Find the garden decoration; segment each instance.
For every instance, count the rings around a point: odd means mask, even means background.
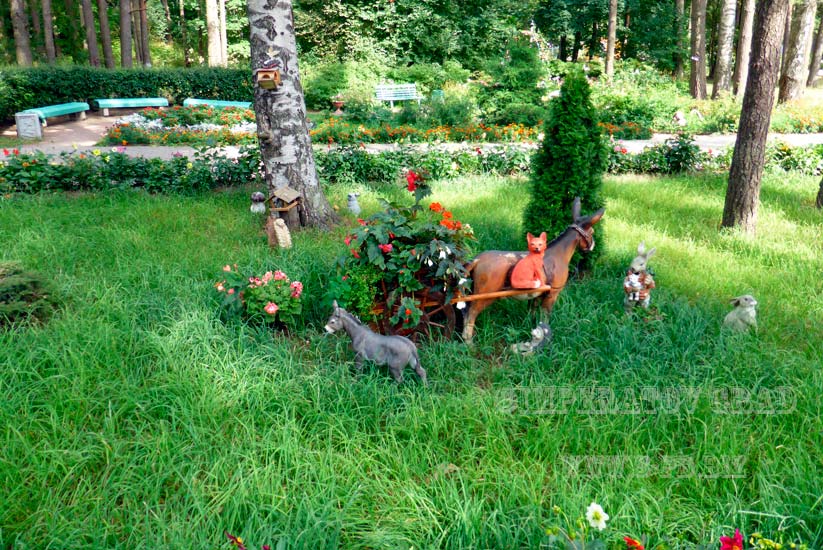
[[[282,248],[292,248],[292,242],[289,229],[285,222],[282,218],[276,218],[269,216],[267,219],[265,229],[268,239],[268,243],[271,248],[277,247]]]
[[[265,195],[260,191],[252,193],[251,198],[251,202],[250,211],[254,214],[265,213],[266,209],[265,203],[266,199]]]
[[[632,312],[636,305],[648,310],[650,304],[651,290],[655,288],[656,284],[653,278],[653,273],[648,268],[648,259],[655,254],[657,248],[652,248],[647,252],[643,241],[638,246],[637,252],[638,254],[632,261],[629,269],[623,283],[623,289],[625,294],[624,301],[624,309],[627,314]]]
[[[551,329],[548,324],[541,322],[531,332],[532,337],[531,341],[527,342],[512,344],[511,348],[513,352],[523,355],[530,355],[547,347],[551,341],[552,335]]]
[[[397,383],[403,383],[403,371],[406,366],[411,366],[420,377],[423,383],[427,385],[427,375],[419,360],[417,349],[414,343],[406,337],[397,335],[386,336],[375,333],[334,301],[333,306],[333,313],[324,328],[328,333],[332,334],[342,329],[346,332],[351,339],[353,348],[355,352],[355,364],[358,372],[362,370],[364,360],[369,360],[379,365],[388,365],[391,374]]]
[[[287,225],[293,228],[305,225],[303,213],[300,207],[302,196],[300,192],[288,186],[284,186],[275,190],[269,200],[273,217],[277,216],[283,219]]]
[[[275,67],[278,67],[278,61],[269,59],[265,62],[262,67],[254,70],[253,72],[255,81],[260,88],[267,90],[272,90],[277,88],[281,83],[281,78],[280,71]]]
[[[347,196],[347,206],[350,211],[355,215],[359,215],[361,212],[361,208],[358,202],[357,198],[359,195],[359,193],[349,193]]]
[[[534,237],[531,233],[527,233],[527,243],[529,254],[517,262],[512,271],[510,279],[512,288],[519,289],[532,289],[542,287],[546,282],[546,278],[545,271],[543,267],[543,260],[547,243],[546,233],[544,232],[538,237]]]
[[[758,303],[752,295],[743,295],[729,300],[735,307],[724,319],[724,326],[736,331],[745,332],[752,328],[757,329],[756,315],[756,311],[755,307]]]
[[[463,336],[465,342],[470,343],[473,337],[476,319],[481,312],[498,299],[504,297],[517,297],[521,299],[542,296],[542,309],[544,321],[547,321],[553,306],[567,281],[569,272],[568,265],[573,255],[578,248],[585,252],[593,250],[595,245],[593,227],[601,218],[605,211],[604,207],[589,216],[581,217],[580,210],[580,201],[579,197],[574,200],[572,211],[572,222],[567,229],[549,244],[544,254],[543,265],[546,277],[546,285],[529,292],[510,288],[510,273],[517,262],[527,254],[526,252],[494,251],[486,251],[480,254],[467,266],[469,273],[473,280],[473,295],[463,297],[463,302],[471,302],[465,317]]]

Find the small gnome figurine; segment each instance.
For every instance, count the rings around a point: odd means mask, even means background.
[[[638,255],[632,260],[631,265],[624,280],[623,287],[625,295],[624,302],[624,308],[627,314],[631,312],[638,305],[645,309],[649,308],[651,291],[656,286],[652,275],[647,269],[647,263],[649,258],[656,252],[656,248],[651,248],[647,253],[644,242],[641,242],[638,247]]]

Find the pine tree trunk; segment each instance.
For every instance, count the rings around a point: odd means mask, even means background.
[[[28,18],[23,0],[10,0],[11,12],[17,64],[26,67],[32,66],[33,60],[28,27]]]
[[[815,36],[812,51],[811,61],[807,81],[807,87],[812,87],[817,79],[817,73],[820,67],[821,61],[823,61],[823,20],[821,23]]]
[[[49,64],[54,64],[56,57],[56,53],[54,37],[54,21],[51,0],[42,0],[41,6],[43,18],[44,41],[46,57]]]
[[[170,13],[170,9],[169,5],[168,0],[161,0],[162,5],[164,9],[164,12],[166,24],[165,41],[170,44],[173,42],[172,29],[172,19]]]
[[[270,192],[288,185],[302,194],[300,218],[309,226],[328,227],[337,219],[318,181],[307,123],[305,102],[299,74],[291,0],[248,0],[248,15],[250,26],[250,44],[252,68],[260,68],[269,60],[274,61],[281,74],[282,85],[273,90],[265,90],[255,85],[254,106],[266,182]]]
[[[150,34],[147,13],[147,5],[146,0],[139,0],[140,9],[139,13],[140,25],[140,38],[142,54],[142,62],[144,67],[151,67],[152,65],[150,46]]]
[[[608,77],[612,77],[614,73],[614,62],[615,52],[616,34],[617,18],[618,0],[609,0],[608,32],[607,39],[606,57],[605,64],[605,72]]]
[[[38,4],[37,0],[28,0],[31,19],[32,38],[35,45],[35,49],[41,53],[43,50],[43,35],[41,25],[41,18],[38,9]]]
[[[792,16],[794,9],[792,0],[789,4],[786,16],[785,25],[782,43],[780,70],[782,75],[782,71],[786,65],[787,55],[789,47],[792,24]]]
[[[749,75],[743,100],[743,104],[727,189],[722,222],[723,227],[740,226],[746,233],[755,234],[759,198],[765,155],[766,142],[774,99],[774,91],[780,64],[780,52],[783,28],[789,0],[761,0],[754,24],[752,49]]]
[[[134,58],[139,67],[144,65],[142,43],[140,17],[140,0],[131,0],[131,12],[132,18],[131,25],[133,37]]]
[[[814,25],[817,7],[817,0],[806,0],[795,6],[790,39],[785,61],[779,83],[778,103],[782,103],[799,97],[803,94],[808,76],[808,71],[811,43],[814,32]]]
[[[674,31],[676,34],[676,51],[674,55],[674,69],[673,74],[675,78],[679,79],[683,78],[685,71],[683,53],[684,46],[683,43],[683,25],[685,14],[685,0],[675,0],[676,8],[674,26]]]
[[[181,38],[182,45],[184,53],[184,63],[185,67],[191,67],[191,60],[189,54],[187,35],[187,25],[185,15],[185,11],[184,0],[179,0],[179,15]]]
[[[819,187],[818,193],[817,195],[815,204],[818,209],[823,209],[823,180],[822,178]]]
[[[95,24],[92,7],[91,0],[81,0],[82,13],[86,36],[86,42],[88,50],[89,62],[92,67],[100,67],[100,61],[98,43]]]
[[[734,76],[733,81],[734,93],[741,96],[744,93],[748,76],[748,69],[751,49],[752,33],[755,11],[755,0],[743,0],[743,3],[739,37],[737,49]]]
[[[133,68],[131,14],[131,4],[130,0],[119,0],[120,41],[120,64],[122,68]]]
[[[736,14],[736,0],[722,0],[718,30],[717,57],[714,73],[714,83],[712,95],[712,99],[716,99],[721,96],[727,94],[731,89],[732,61]]]
[[[693,98],[698,99],[707,99],[706,72],[706,0],[692,0],[691,11],[691,42],[690,53],[691,57],[690,92]]]
[[[220,64],[223,68],[228,66],[227,28],[226,21],[226,0],[218,0],[219,28],[220,26],[220,57],[221,59]]]
[[[111,36],[108,15],[108,5],[106,0],[98,0],[98,16],[100,27],[100,32],[103,51],[104,60],[106,68],[113,69],[115,66],[113,54]]]

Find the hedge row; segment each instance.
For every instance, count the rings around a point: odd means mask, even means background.
[[[0,68],[0,122],[12,121],[15,113],[25,109],[69,102],[82,101],[89,102],[96,98],[121,97],[165,97],[172,104],[181,104],[186,97],[240,101],[252,101],[253,95],[250,70],[242,69],[207,68],[191,68],[123,69],[112,70],[86,67],[71,67],[65,68],[44,67],[40,68]]]

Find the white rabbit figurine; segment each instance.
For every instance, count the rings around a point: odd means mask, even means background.
[[[646,252],[645,243],[641,242],[637,248],[638,255],[632,260],[631,265],[624,280],[623,287],[625,295],[624,302],[624,308],[627,313],[631,313],[635,306],[639,306],[647,310],[650,303],[651,291],[656,286],[652,275],[647,269],[647,265],[649,258],[655,254],[657,248],[652,248]]]

